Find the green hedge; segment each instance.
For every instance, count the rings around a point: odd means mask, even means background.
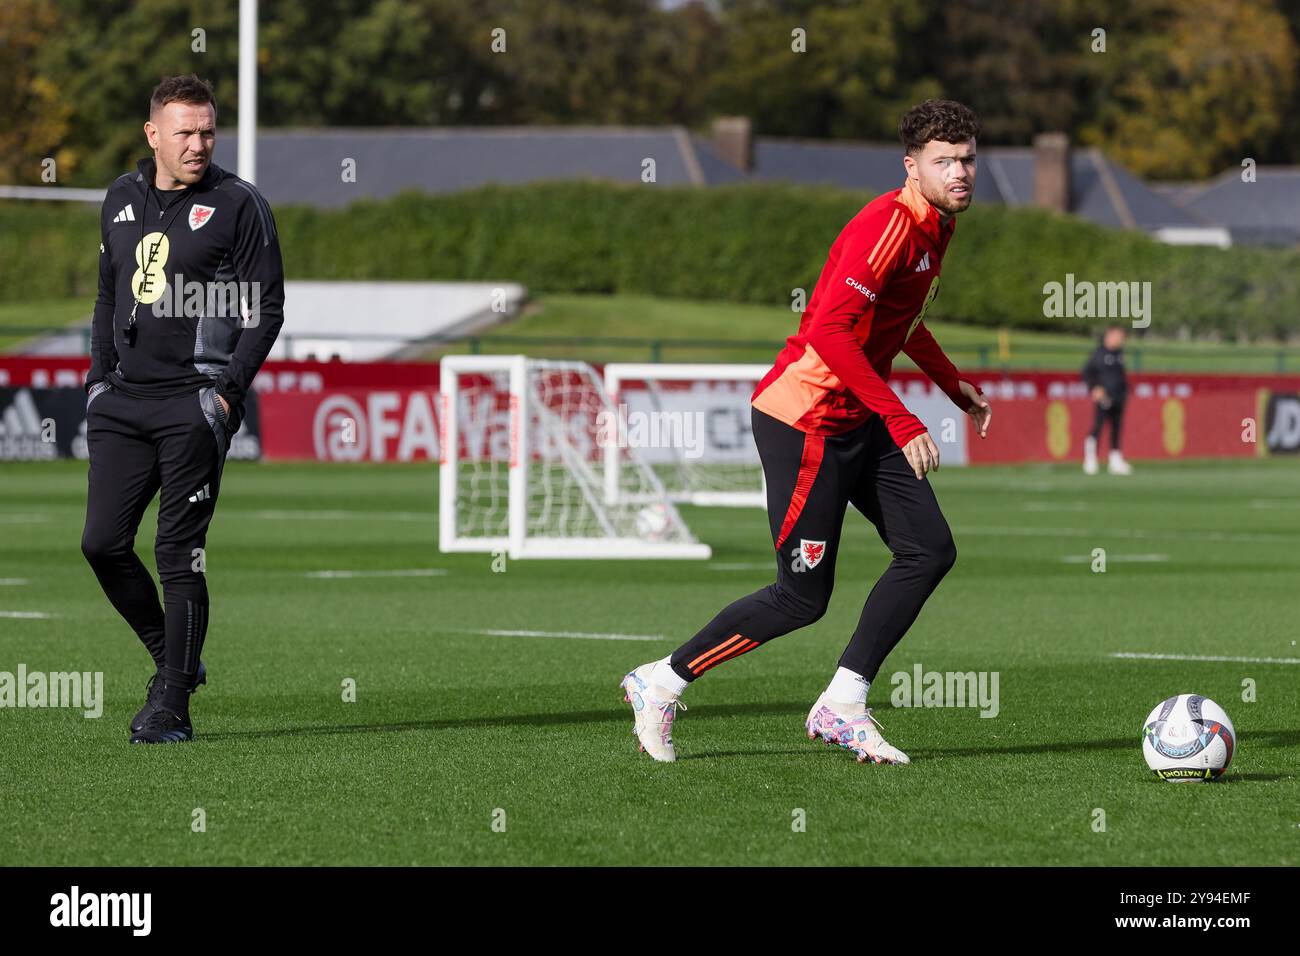
[[[768,184],[702,189],[572,182],[488,188],[441,196],[407,193],[383,202],[362,200],[339,212],[287,206],[276,211],[290,278],[496,280],[521,282],[533,292],[625,293],[740,302],[789,303],[793,288],[811,290],[835,234],[870,197],[839,189]],[[1034,210],[981,206],[962,216],[945,264],[942,292],[932,308],[934,317],[983,325],[1080,331],[1095,329],[1100,320],[1044,317],[1042,287],[1073,272],[1077,280],[1152,282],[1154,333],[1258,339],[1291,338],[1300,328],[1300,250],[1172,247],[1133,232],[1116,231]],[[94,295],[97,242],[94,209],[8,201],[0,204],[0,302]]]
[[[98,209],[82,203],[0,201],[0,302],[29,302],[85,296],[88,310],[96,293],[99,234]]]

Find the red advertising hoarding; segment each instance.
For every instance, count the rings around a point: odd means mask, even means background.
[[[269,362],[265,364],[254,385],[260,402],[261,455],[269,460],[372,461],[438,461],[439,366],[432,363]],[[1160,373],[1130,375],[1130,397],[1124,416],[1124,449],[1129,459],[1254,456],[1265,439],[1262,408],[1271,393],[1300,393],[1300,375],[1264,376]],[[1052,462],[1081,459],[1083,440],[1093,425],[1093,406],[1076,372],[1016,372],[1008,374],[973,373],[994,406],[993,425],[986,441],[968,434],[967,446],[970,463]],[[79,388],[88,367],[87,357],[0,357],[0,388]],[[919,373],[900,371],[891,380],[897,385],[924,379]]]

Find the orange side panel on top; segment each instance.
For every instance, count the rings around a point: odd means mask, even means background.
[[[807,345],[803,355],[784,369],[781,375],[770,383],[753,401],[753,407],[795,428],[821,401],[827,393],[841,389],[843,384],[828,368],[811,345]],[[820,424],[820,420],[804,423],[813,428]]]

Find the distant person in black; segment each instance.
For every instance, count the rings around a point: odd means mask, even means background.
[[[1122,324],[1114,323],[1107,327],[1098,346],[1092,353],[1083,369],[1082,376],[1090,391],[1090,396],[1095,405],[1094,425],[1090,434],[1085,440],[1084,472],[1091,475],[1098,473],[1097,444],[1104,425],[1109,420],[1111,444],[1108,461],[1108,470],[1110,474],[1129,475],[1133,471],[1121,453],[1121,430],[1127,391],[1123,352],[1126,330]]]
[[[212,164],[216,108],[211,86],[192,75],[166,79],[154,90],[144,131],[154,154],[111,185],[102,206],[99,290],[93,314],[86,422],[89,457],[88,502],[82,549],[110,601],[144,643],[157,669],[147,688],[145,704],[131,724],[131,743],[168,743],[193,739],[188,697],[207,676],[200,657],[208,624],[205,543],[231,438],[243,419],[245,398],[282,325],[283,271],[274,219],[266,202],[253,186]],[[133,547],[143,512],[161,489],[155,556],[164,599]]]

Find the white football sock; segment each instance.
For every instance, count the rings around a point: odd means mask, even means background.
[[[688,686],[688,682],[680,677],[670,666],[671,657],[667,657],[655,663],[650,676],[652,682],[660,688],[668,692],[669,696],[675,698],[680,696]]]
[[[839,709],[848,712],[857,712],[865,708],[870,682],[862,675],[839,666],[826,691],[827,699]]]

